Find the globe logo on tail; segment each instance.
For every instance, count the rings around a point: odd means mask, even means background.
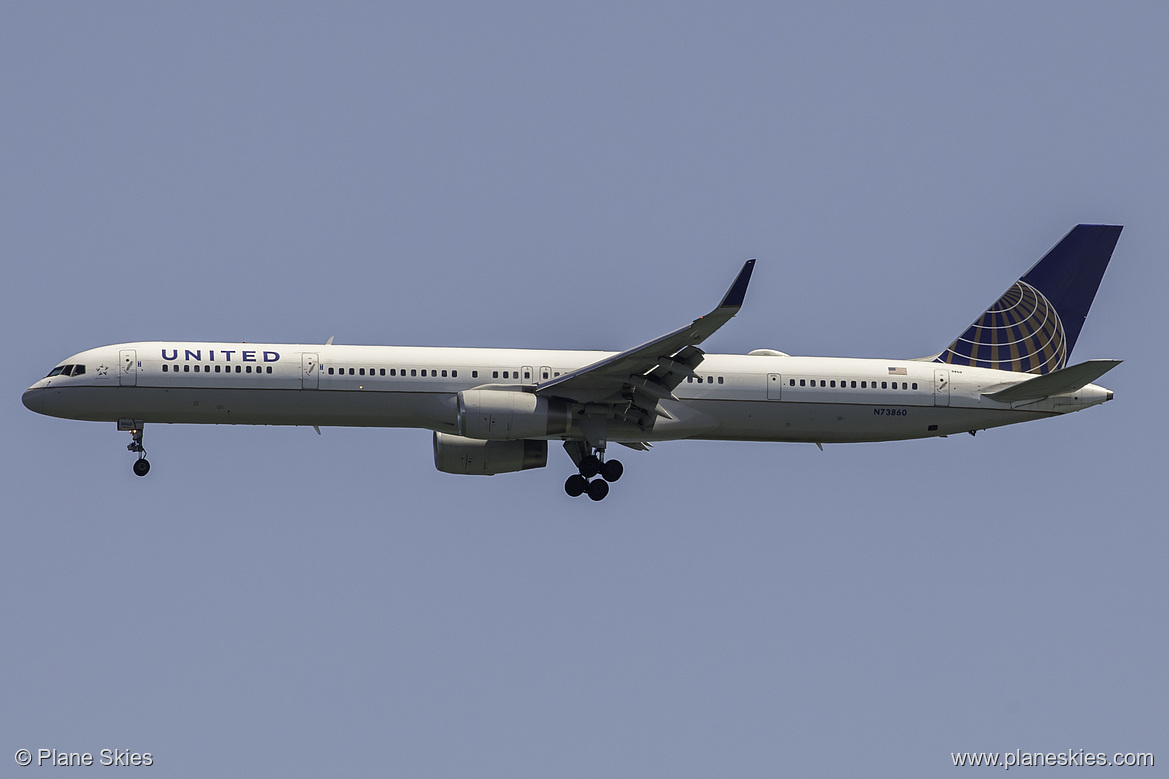
[[[1046,374],[1065,367],[1068,355],[1064,328],[1054,306],[1039,290],[1023,281],[1018,281],[935,360],[942,363],[1041,374]]]

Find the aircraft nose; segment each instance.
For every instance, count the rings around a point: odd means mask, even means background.
[[[46,390],[42,387],[36,387],[35,386],[27,389],[22,396],[22,402],[29,410],[43,414],[45,413],[45,404]]]

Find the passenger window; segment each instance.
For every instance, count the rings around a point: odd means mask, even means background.
[[[392,376],[396,376],[396,369],[390,369],[389,373],[391,377]]]
[[[184,364],[183,369],[184,372],[190,372],[190,365],[188,364]]]
[[[431,370],[431,376],[433,377],[437,377],[437,371],[435,370]]]
[[[820,380],[820,387],[822,387],[822,388],[826,386],[826,384],[825,380]]]
[[[477,370],[473,370],[472,373],[472,378],[478,378],[478,372]]]
[[[793,388],[796,384],[795,380],[793,379],[789,379],[789,386],[793,386]]]
[[[162,372],[168,372],[169,367],[165,362],[162,366]]]
[[[220,365],[216,365],[215,367],[215,371],[216,373],[220,373],[221,371],[221,367]]]
[[[364,376],[365,374],[366,373],[364,368],[360,368],[359,371],[359,375]]]
[[[837,381],[833,380],[830,382],[830,386],[833,388],[837,387],[836,386],[836,382]]]
[[[524,371],[524,379],[527,380],[531,378],[530,373],[529,371]]]
[[[442,378],[443,377],[447,377],[448,373],[445,369],[441,371]]]
[[[499,372],[497,371],[493,371],[492,376],[494,378],[499,378]]]
[[[328,375],[334,375],[334,369],[333,367],[329,367],[328,370]]]
[[[249,374],[252,373],[252,367],[251,365],[247,365],[246,367],[245,365],[245,372]],[[198,366],[196,366],[197,370]]]
[[[703,383],[703,379],[700,375],[697,379],[698,383]]]
[[[908,386],[906,382],[902,382],[901,387],[902,390],[904,390],[908,389]]]
[[[201,366],[196,364],[194,367],[195,372],[200,372],[200,368]]]
[[[719,384],[723,384],[724,382],[724,377],[720,376],[719,378],[718,376],[718,382]]]
[[[549,377],[549,373],[546,371],[542,371],[542,379],[546,381]]]
[[[713,383],[713,377],[711,376],[707,376],[707,383]]]
[[[805,383],[805,379],[800,379],[799,381],[799,385],[802,387],[806,386]]]
[[[852,382],[851,380],[851,388],[857,388],[857,383],[854,379]]]
[[[503,377],[504,379],[508,379],[509,377],[509,371],[503,371]]]
[[[689,383],[693,383],[694,379],[693,377],[687,377],[687,382]]]
[[[554,372],[554,377],[558,377],[562,374],[561,373],[557,371],[558,372]]]
[[[917,390],[918,389],[918,385],[915,381],[913,384],[912,382],[912,388],[913,390]]]
[[[379,375],[382,376],[386,376],[386,369],[382,368],[380,369],[379,370]]]
[[[236,364],[235,369],[235,373],[237,373],[237,374],[242,372],[242,366]]]
[[[270,366],[266,366],[266,373],[268,374],[272,374],[274,369]]]
[[[881,387],[882,389],[886,389],[887,387],[887,382],[883,382],[885,381],[881,382]]]
[[[451,373],[451,377],[456,379],[458,375],[457,370],[452,370]]]
[[[417,369],[411,369],[410,374],[413,378],[417,376]]]

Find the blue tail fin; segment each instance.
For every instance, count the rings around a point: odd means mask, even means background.
[[[1043,374],[1064,368],[1075,344],[1121,232],[1122,226],[1080,224],[1075,227],[942,353],[934,362]]]

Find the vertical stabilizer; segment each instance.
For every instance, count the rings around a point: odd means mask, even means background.
[[[1064,368],[1075,344],[1121,232],[1122,226],[1081,224],[1075,227],[943,352],[936,358],[935,362],[1041,374],[1045,374]]]

